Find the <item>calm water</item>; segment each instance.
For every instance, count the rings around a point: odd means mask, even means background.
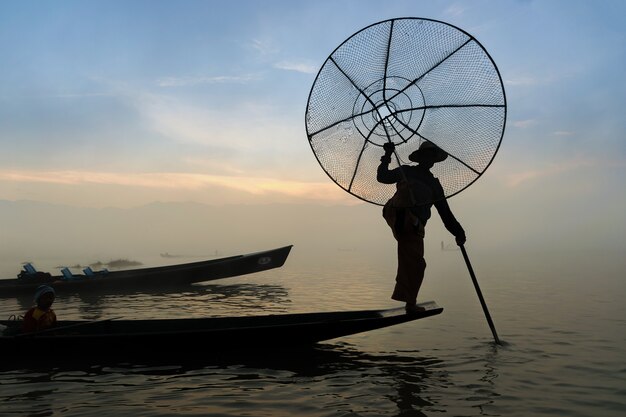
[[[475,416],[626,416],[626,319],[624,269],[619,265],[600,275],[592,273],[603,260],[587,261],[584,266],[563,266],[559,258],[539,265],[535,258],[483,260],[473,263],[501,339],[507,344],[496,348],[459,252],[443,252],[430,256],[427,278],[419,298],[437,301],[444,309],[442,315],[325,343],[311,348],[260,355],[234,355],[193,361],[172,357],[161,363],[95,363],[58,366],[52,357],[48,369],[7,369],[0,374],[0,416],[103,416],[157,416],[180,415],[209,416]],[[342,310],[391,307],[398,305],[389,299],[395,265],[392,256],[383,261],[352,252],[338,253],[332,265],[325,259],[307,259],[295,249],[283,269],[218,281],[184,293],[151,295],[140,294],[93,297],[59,297],[54,306],[59,317],[68,319],[195,317]],[[1,299],[1,317],[26,310],[30,300]]]

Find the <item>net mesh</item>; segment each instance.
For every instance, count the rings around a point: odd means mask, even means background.
[[[446,198],[458,193],[476,181],[488,167],[498,150],[504,131],[506,115],[506,99],[500,75],[492,59],[480,43],[464,31],[443,22],[417,18],[402,18],[389,20],[372,25],[351,36],[330,55],[320,70],[310,92],[306,113],[306,126],[309,143],[321,166],[331,179],[348,192],[368,202],[383,205],[395,192],[395,185],[383,184],[376,181],[376,171],[383,153],[383,143],[392,142],[396,145],[390,169],[409,163],[408,157],[423,141],[430,141],[448,153],[449,157],[430,169],[442,184]]]

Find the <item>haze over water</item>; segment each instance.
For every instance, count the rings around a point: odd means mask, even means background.
[[[194,360],[165,354],[160,363],[109,363],[96,359],[59,364],[52,359],[46,369],[5,368],[0,377],[2,410],[9,415],[60,413],[71,415],[225,415],[377,416],[381,415],[618,416],[625,412],[626,306],[622,303],[626,290],[623,279],[624,261],[608,250],[579,258],[555,248],[538,251],[524,250],[487,253],[470,239],[467,248],[503,345],[496,348],[461,256],[448,239],[441,243],[447,237],[435,220],[427,237],[427,275],[419,300],[435,300],[445,311],[439,316],[323,343],[311,349],[278,351],[274,355],[253,350],[241,355],[212,355]],[[280,269],[207,283],[181,293],[59,297],[54,306],[59,318],[93,320],[114,317],[137,319],[250,315],[388,308],[399,305],[390,299],[395,267],[395,242],[386,234],[355,244],[337,227],[335,239],[328,239],[324,247],[310,235],[299,237],[285,265]],[[166,259],[140,251],[126,257],[141,261],[145,266],[201,260],[200,255],[185,255],[191,246],[168,247],[169,253],[183,253],[182,258]],[[1,299],[0,314],[4,317],[27,309],[31,300]],[[261,241],[251,251],[281,246]],[[67,260],[48,258],[41,266],[62,264]],[[17,258],[10,268],[5,260],[3,270],[18,269]],[[120,254],[110,251],[108,259]]]

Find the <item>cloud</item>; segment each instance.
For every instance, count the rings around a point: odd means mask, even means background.
[[[519,76],[521,77],[505,79],[504,82],[505,85],[514,86],[531,86],[539,84],[540,82],[537,78],[529,76]]]
[[[174,141],[209,146],[218,146],[230,149],[237,153],[246,152],[259,146],[259,142],[264,139],[285,135],[285,123],[274,120],[271,115],[275,113],[274,107],[266,104],[247,101],[238,103],[235,108],[215,108],[192,105],[173,98],[156,95],[148,95],[144,97],[138,96],[136,104],[138,110],[150,124],[150,129]]]
[[[528,128],[537,124],[537,121],[534,119],[526,119],[528,120],[523,120],[515,121],[511,124],[515,127],[520,128]]]
[[[248,75],[230,76],[232,75],[210,76],[186,77],[164,77],[157,80],[157,85],[160,87],[177,87],[190,86],[204,84],[224,84],[228,83],[245,84],[249,82],[259,80],[260,76],[252,74],[246,74]]]
[[[256,50],[262,55],[265,56],[269,55],[273,55],[281,51],[274,43],[274,42],[268,39],[255,39],[257,38],[251,40],[251,46]]]
[[[542,168],[533,169],[508,175],[505,180],[506,185],[513,188],[527,182],[568,172],[571,172],[579,169],[592,167],[599,164],[598,160],[583,158],[582,157],[547,165]]]
[[[109,86],[113,91],[117,92],[126,105],[135,109],[143,132],[156,140],[185,145],[172,150],[173,154],[166,159],[169,167],[182,163],[180,170],[185,171],[191,169],[197,172],[227,174],[240,174],[246,172],[269,176],[279,175],[276,171],[281,168],[285,170],[294,165],[288,161],[272,161],[278,158],[276,150],[280,148],[282,155],[291,155],[303,147],[303,142],[294,138],[304,138],[300,121],[285,120],[284,115],[280,108],[281,103],[274,103],[273,98],[249,99],[242,99],[232,103],[224,104],[200,101],[190,101],[175,95],[178,92],[166,93],[161,90],[155,93],[128,84],[111,82]],[[194,160],[193,167],[188,163],[190,151]],[[207,163],[199,163],[202,159]]]
[[[53,98],[73,99],[78,98],[78,99],[82,98],[101,97],[115,97],[115,95],[111,93],[63,93],[61,94],[57,94],[48,96],[48,97]]]
[[[451,5],[444,10],[444,14],[454,17],[458,17],[464,14],[467,9],[467,8],[457,3]]]
[[[307,200],[315,200],[325,202],[337,202],[346,201],[345,193],[341,192],[334,184],[327,182],[311,182],[284,180],[279,178],[248,176],[227,176],[186,173],[118,173],[68,170],[48,171],[6,170],[0,172],[0,182],[19,183],[36,183],[77,186],[106,185],[161,190],[166,194],[170,191],[181,192],[188,191],[190,201],[199,191],[216,187],[240,192],[249,195],[281,195],[285,197],[294,197]]]
[[[315,65],[309,62],[282,61],[274,65],[275,68],[283,70],[299,72],[309,74],[315,74],[318,69]]]
[[[102,80],[113,91],[130,106],[136,109],[140,119],[147,129],[174,141],[183,143],[206,144],[220,140],[220,135],[216,135],[217,132],[226,132],[230,126],[236,126],[236,121],[233,115],[229,120],[227,112],[216,109],[211,109],[187,104],[171,95],[155,93],[121,82]],[[232,77],[216,77],[180,78],[173,77],[159,80],[159,86],[179,86],[202,82],[226,82],[227,78],[232,80]]]

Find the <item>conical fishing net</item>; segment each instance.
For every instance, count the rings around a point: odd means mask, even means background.
[[[343,189],[363,200],[382,206],[396,192],[395,184],[381,184],[375,178],[385,142],[396,144],[389,169],[411,163],[407,157],[425,141],[430,141],[448,153],[448,158],[434,165],[431,171],[441,182],[446,198],[458,193],[478,179],[491,163],[499,147],[504,131],[506,115],[506,100],[501,78],[496,65],[481,44],[465,31],[443,22],[417,18],[390,19],[366,27],[343,42],[327,59],[317,75],[309,95],[306,113],[306,128],[311,147],[324,171]]]

